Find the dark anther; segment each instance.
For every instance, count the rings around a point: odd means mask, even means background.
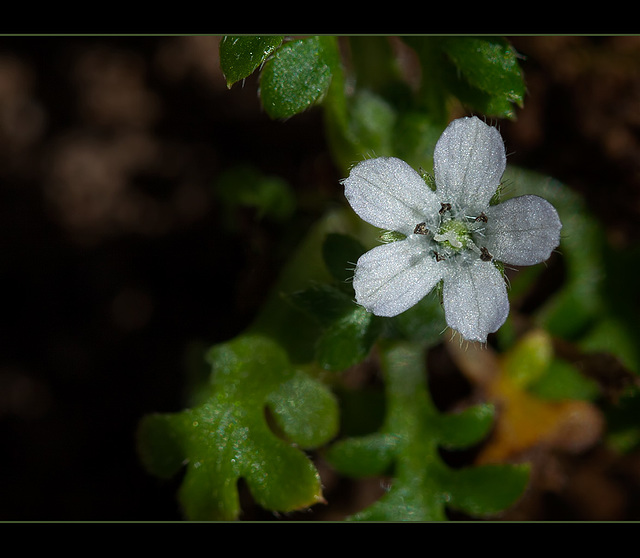
[[[449,203],[441,203],[441,209],[439,210],[439,214],[441,215],[445,213],[447,211],[451,210],[451,204]]]
[[[486,247],[481,247],[481,254],[480,259],[483,261],[490,261],[493,259],[491,255]]]
[[[487,223],[488,219],[484,212],[481,212],[481,214],[475,218],[474,222],[478,222],[480,221],[486,223]]]
[[[437,262],[439,262],[445,259],[446,258],[438,253],[439,252],[434,251],[433,253]]]
[[[414,234],[416,234],[427,235],[429,232],[424,221],[416,225],[414,229]]]

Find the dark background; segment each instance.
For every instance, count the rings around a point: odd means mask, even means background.
[[[320,110],[313,110],[284,122],[271,122],[260,109],[254,76],[228,90],[219,69],[216,37],[0,37],[0,469],[0,520],[179,520],[175,494],[179,480],[159,481],[143,472],[135,455],[134,430],[144,413],[180,410],[191,357],[202,346],[229,339],[249,324],[294,240],[279,223],[256,219],[251,210],[235,210],[236,227],[227,225],[228,209],[216,195],[215,184],[223,171],[247,162],[266,174],[282,177],[294,188],[301,204],[296,223],[303,232],[326,201],[341,202],[340,177],[325,146]],[[583,194],[615,246],[624,247],[638,240],[640,153],[640,39],[635,37],[513,37],[514,44],[521,54],[529,94],[516,122],[500,122],[512,163],[549,173]],[[556,519],[628,519],[629,502],[620,505],[580,510],[565,508]],[[640,485],[640,466],[610,482],[615,499]]]

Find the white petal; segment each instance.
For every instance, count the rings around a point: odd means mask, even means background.
[[[509,305],[505,282],[501,274],[492,263],[478,259],[467,264],[457,264],[453,262],[447,266],[447,272],[444,279],[443,294],[443,300],[446,320],[449,327],[458,331],[466,340],[473,341],[486,342],[488,334],[496,331],[506,320],[509,310]]]
[[[349,178],[344,179],[345,195],[355,212],[364,220],[380,228],[411,234],[418,223],[425,221],[427,217],[437,215],[440,206],[435,194],[416,171],[404,161],[390,156],[361,161],[350,172]]]
[[[357,263],[353,282],[357,302],[369,311],[377,315],[390,317],[401,313],[413,306],[429,293],[442,277],[444,266],[429,254],[429,243],[423,238],[412,236],[406,239],[375,247],[361,256]]]
[[[506,165],[506,155],[503,141],[497,129],[486,124],[476,117],[468,117],[452,121],[438,140],[434,152],[434,172],[438,197],[441,202],[456,203],[461,209],[478,214],[486,208],[498,187]]]
[[[547,260],[551,253],[559,244],[562,225],[555,209],[551,204],[542,198],[532,195],[526,195],[510,199],[486,210],[487,221],[484,233],[485,235],[486,247],[491,255],[498,260],[515,265],[531,265]]]

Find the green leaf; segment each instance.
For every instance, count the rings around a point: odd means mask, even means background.
[[[483,404],[467,408],[459,413],[443,414],[438,416],[440,432],[438,436],[442,441],[442,446],[451,449],[461,449],[478,443],[486,437],[492,428],[495,414],[495,409],[493,405],[489,404]]]
[[[496,37],[446,37],[441,40],[441,47],[463,78],[472,86],[487,93],[496,100],[511,102],[522,106],[525,92],[525,88],[517,57],[517,53],[505,39]]]
[[[430,521],[446,519],[445,508],[448,503],[475,515],[491,514],[512,504],[520,495],[526,482],[524,469],[510,467],[451,470],[444,463],[439,454],[439,447],[459,447],[479,442],[486,435],[492,425],[493,407],[489,405],[475,407],[455,415],[444,415],[438,412],[430,398],[427,390],[423,349],[420,344],[397,342],[382,346],[380,355],[387,396],[387,411],[383,426],[376,432],[365,436],[340,440],[327,451],[327,459],[340,472],[354,476],[383,474],[393,468],[393,478],[390,489],[376,503],[354,515],[351,519],[374,521]],[[482,487],[473,486],[474,479],[484,483]]]
[[[178,463],[187,463],[187,470],[180,491],[180,501],[186,518],[194,520],[229,520],[237,518],[240,512],[237,481],[244,479],[255,501],[265,509],[286,512],[306,507],[323,500],[319,476],[312,462],[299,448],[316,447],[329,441],[337,432],[337,404],[331,393],[320,383],[310,378],[302,371],[293,368],[283,350],[270,340],[257,336],[242,336],[228,343],[216,346],[208,354],[213,367],[210,396],[202,405],[178,413],[148,416],[143,419],[138,432],[139,450],[143,462],[151,473],[165,477],[177,471]],[[270,428],[265,413],[267,407],[271,410],[275,422],[281,431],[280,436]]]
[[[316,320],[324,327],[316,345],[316,358],[319,365],[328,370],[343,370],[360,362],[367,356],[381,331],[382,325],[381,320],[354,302],[352,297],[333,285],[325,284],[313,284],[308,289],[291,294],[288,299],[298,307],[306,311],[311,318]]]
[[[332,465],[343,474],[356,478],[385,474],[396,458],[399,438],[391,434],[380,432],[375,433],[355,438],[349,438],[339,441],[329,449],[327,456]]]
[[[306,289],[292,293],[288,298],[295,305],[299,308],[305,310],[310,317],[319,322],[323,326],[327,327],[349,314],[357,307],[352,298],[331,284],[321,283],[313,283]]]
[[[351,311],[333,323],[324,331],[317,344],[317,356],[318,364],[328,370],[344,370],[364,360],[370,352],[382,329],[382,322],[372,314],[363,308],[352,303]]]
[[[252,74],[282,43],[284,36],[226,36],[221,40],[219,50],[221,67],[226,79],[228,87]]]
[[[279,389],[267,397],[267,401],[274,415],[274,419],[288,439],[295,440],[298,445],[306,449],[314,449],[324,444],[334,436],[338,430],[338,415],[336,407],[336,399],[329,390],[322,389],[317,381],[304,374],[296,374],[293,378],[281,385]]]
[[[305,110],[323,99],[331,84],[333,73],[340,62],[338,55],[335,37],[323,36],[314,36],[285,43],[264,65],[260,81],[260,95],[264,109],[271,118],[288,118]]]

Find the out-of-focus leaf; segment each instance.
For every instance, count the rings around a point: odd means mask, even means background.
[[[380,96],[368,90],[358,90],[354,96],[349,100],[349,122],[351,134],[358,140],[357,149],[363,154],[374,154],[378,156],[387,156],[394,155],[393,132],[397,116],[395,108]]]
[[[426,347],[436,345],[442,338],[442,334],[446,331],[447,327],[444,316],[444,312],[437,291],[434,290],[410,309],[388,320],[387,327],[389,335],[419,343]]]
[[[288,118],[303,111],[323,99],[330,87],[333,75],[340,63],[335,36],[314,36],[285,43],[264,65],[260,81],[260,95],[264,109],[271,118]]]
[[[284,36],[224,36],[221,41],[219,48],[221,68],[225,76],[228,87],[252,74],[282,43]]]
[[[389,37],[383,36],[351,36],[349,40],[350,59],[357,82],[358,89],[362,91],[371,91],[380,94],[388,93],[401,79],[399,62],[393,50]]]
[[[524,337],[509,351],[504,356],[504,371],[515,385],[525,388],[539,379],[547,370],[553,358],[553,347],[551,337],[543,330],[531,331]]]
[[[440,431],[438,437],[441,441],[442,446],[449,449],[462,449],[478,443],[485,437],[492,427],[495,414],[495,409],[493,405],[489,404],[483,404],[468,408],[458,413],[442,414],[438,416],[438,427]]]
[[[175,473],[181,464],[186,463],[187,469],[180,491],[180,501],[186,518],[196,520],[235,520],[240,513],[237,480],[244,479],[255,501],[265,509],[286,512],[306,507],[323,500],[318,471],[299,447],[313,448],[325,443],[335,435],[337,430],[337,403],[326,387],[293,367],[282,349],[270,340],[257,336],[242,336],[230,342],[216,346],[208,354],[213,368],[210,397],[201,405],[178,413],[149,415],[142,420],[138,433],[138,446],[142,461],[151,473],[165,477]],[[284,437],[277,435],[267,424],[265,408],[270,410]]]
[[[425,112],[415,110],[402,113],[398,116],[394,130],[394,144],[396,151],[396,155],[417,169],[431,169],[433,165],[433,152],[436,144],[444,128]]]
[[[510,197],[526,194],[537,194],[549,201],[557,210],[562,223],[561,242],[558,251],[562,256],[561,260],[565,270],[565,279],[560,289],[536,313],[536,319],[539,324],[553,335],[569,339],[577,339],[591,327],[599,315],[604,315],[605,308],[602,298],[602,286],[606,274],[603,260],[604,242],[605,236],[600,225],[588,212],[582,199],[563,184],[552,178],[514,167],[508,166],[502,181],[506,184],[505,193]],[[518,281],[517,275],[513,281]]]
[[[327,268],[333,277],[338,283],[347,285],[353,277],[355,265],[358,259],[366,250],[360,241],[351,236],[338,233],[331,233],[327,235],[322,247],[322,255]]]
[[[542,399],[555,400],[583,400],[590,401],[595,399],[599,396],[601,392],[595,380],[585,377],[575,366],[568,362],[555,357],[548,365],[543,375],[529,386],[529,390],[534,394]]]
[[[493,407],[489,405],[469,409],[457,415],[444,415],[438,412],[428,394],[425,378],[424,353],[420,344],[402,342],[383,346],[381,352],[381,365],[384,373],[387,398],[387,411],[384,423],[379,431],[362,437],[344,439],[337,442],[327,452],[328,461],[341,472],[355,476],[391,473],[393,479],[389,491],[371,506],[355,514],[351,519],[375,521],[429,521],[446,519],[445,508],[448,504],[480,516],[494,513],[512,504],[521,494],[526,482],[526,471],[505,467],[500,475],[494,471],[450,470],[440,458],[439,447],[461,448],[478,442],[486,436],[492,425]],[[486,483],[482,488],[468,486],[474,476]]]
[[[491,464],[502,463],[521,458],[540,448],[554,448],[554,450],[575,453],[589,448],[599,440],[603,426],[602,415],[598,408],[589,401],[569,399],[556,400],[544,399],[538,396],[535,391],[536,384],[552,372],[553,354],[550,336],[543,331],[532,330],[505,353],[499,354],[490,348],[471,346],[464,348],[453,342],[448,344],[447,348],[458,368],[469,381],[486,396],[487,401],[496,405],[500,409],[490,437],[479,449],[476,458],[476,464]],[[528,356],[534,362],[530,365],[526,363]]]
[[[527,465],[517,465],[495,464],[461,469],[454,472],[451,477],[449,506],[474,516],[486,516],[495,514],[511,506],[516,498],[522,494],[527,485],[531,468]]]
[[[388,471],[396,459],[400,438],[394,434],[382,432],[377,432],[363,436],[345,439],[335,444],[329,451],[328,456],[332,465],[343,474],[351,477],[358,478],[383,474]]]
[[[295,209],[295,197],[289,184],[283,179],[276,176],[266,176],[250,166],[238,166],[226,170],[219,178],[216,185],[216,192],[223,204],[226,216],[236,216],[228,212],[236,207],[251,207],[256,209],[258,218],[267,218],[277,221],[283,221],[291,217]]]
[[[607,441],[613,448],[622,453],[626,453],[636,450],[640,447],[640,403],[640,390],[635,390],[635,392],[626,395],[614,406],[610,406],[606,411],[608,429],[607,430]]]

